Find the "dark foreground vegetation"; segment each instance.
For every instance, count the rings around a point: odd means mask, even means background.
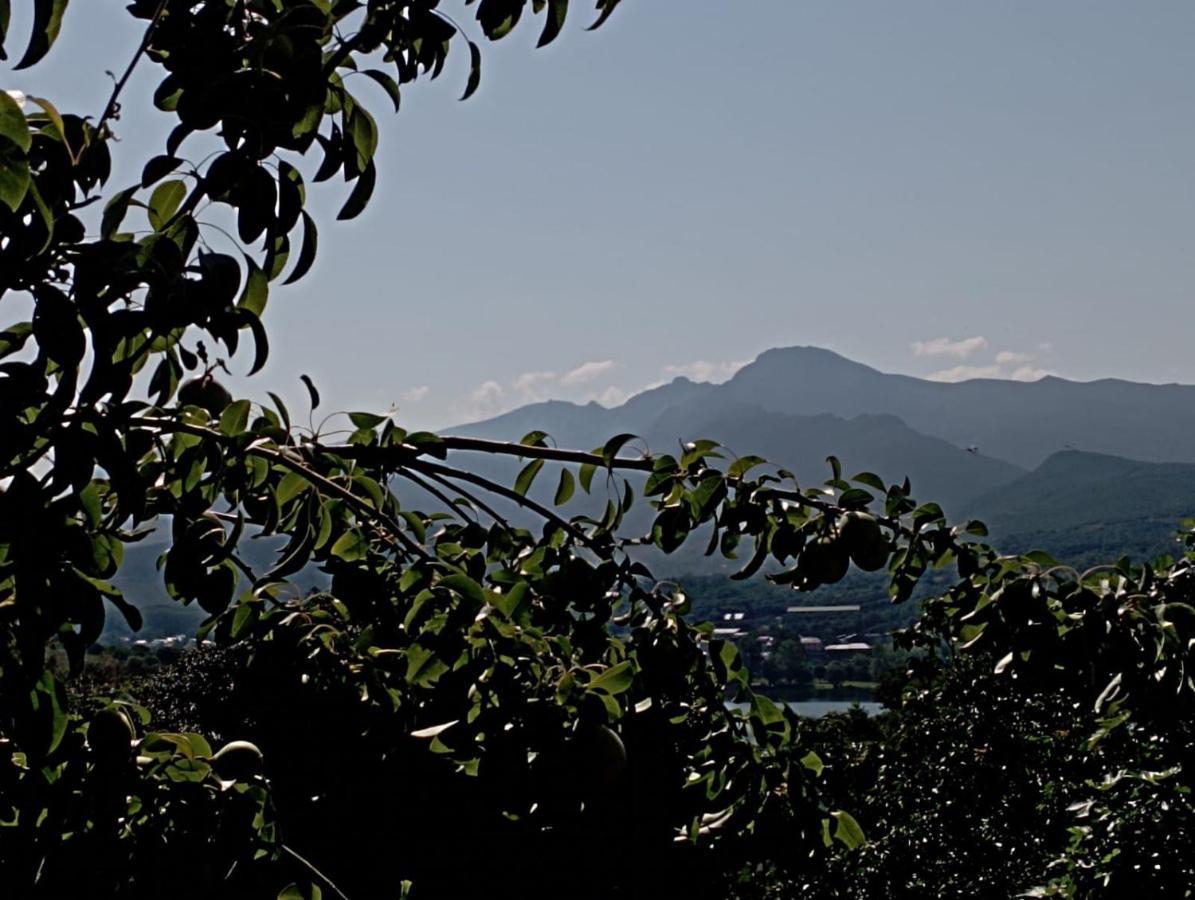
[[[316,224],[305,209],[308,183],[342,176],[350,187],[340,218],[358,216],[374,188],[378,127],[355,90],[395,102],[410,81],[439,72],[450,49],[467,40],[431,0],[137,0],[128,8],[146,29],[134,60],[163,70],[154,104],[178,123],[162,154],[146,161],[140,184],[107,190],[123,77],[101,116],[62,115],[49,100],[0,98],[0,296],[30,300],[0,332],[0,882],[11,897],[546,897],[981,896],[1183,896],[1191,890],[1193,561],[1190,531],[1178,560],[1075,571],[1038,554],[1000,556],[977,523],[952,527],[937,506],[865,472],[804,490],[788,473],[696,440],[673,455],[645,453],[625,434],[588,453],[558,449],[540,432],[514,444],[405,432],[384,415],[347,413],[347,439],[302,426],[279,399],[233,398],[215,377],[249,348],[254,372],[268,355],[262,318],[273,284],[302,278],[316,257]],[[802,592],[842,580],[850,568],[883,573],[894,604],[934,584],[899,644],[910,662],[892,715],[803,720],[752,688],[740,651],[693,617],[682,586],[658,580],[631,554],[645,543],[672,554],[697,531],[714,552]],[[87,654],[111,614],[138,628],[139,608],[113,584],[125,552],[158,524],[171,532],[161,574],[172,598],[203,608],[210,648],[152,666],[111,694],[87,679]],[[536,13],[549,43],[565,19],[564,0],[478,0],[475,28],[495,40]],[[57,37],[66,0],[35,0],[34,34],[18,65],[38,65]],[[478,454],[521,457],[526,464],[511,487],[471,470]],[[267,568],[245,559],[245,533],[279,534],[285,546]],[[296,598],[287,580],[313,562],[330,578],[328,590]],[[527,494],[546,461],[564,465],[551,506]],[[579,490],[606,499],[601,515],[565,518],[556,510]],[[623,517],[640,502],[651,505],[651,529],[627,532]],[[417,487],[437,513],[396,499],[395,483]],[[468,41],[467,96],[477,87],[481,53]],[[512,507],[534,517],[532,527],[511,522]],[[625,475],[645,479],[638,502]]]

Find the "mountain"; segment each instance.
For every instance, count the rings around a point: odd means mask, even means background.
[[[835,454],[842,462],[847,475],[866,469],[894,482],[909,476],[917,497],[934,498],[948,510],[958,509],[972,498],[1024,474],[1025,469],[996,458],[971,453],[942,439],[919,433],[892,415],[859,415],[847,419],[833,414],[797,415],[770,411],[755,403],[723,398],[715,385],[679,380],[632,398],[624,405],[609,410],[596,404],[580,405],[554,401],[527,406],[490,420],[451,429],[451,433],[498,440],[516,440],[532,430],[546,430],[560,446],[588,449],[602,445],[612,434],[628,432],[638,435],[656,452],[675,452],[680,442],[700,438],[716,440],[733,452],[757,454],[795,473],[802,484],[819,484],[831,475],[825,458]],[[470,458],[468,463],[480,466],[488,477],[511,480],[518,467],[513,461]],[[545,485],[552,480],[541,474],[540,482]]]
[[[1175,533],[1182,519],[1195,515],[1195,465],[1149,463],[1093,453],[1066,451],[1052,455],[1038,469],[1000,488],[976,498],[964,512],[987,522],[994,545],[1009,550],[1044,549],[1061,560],[1078,566],[1111,561],[1123,554],[1139,560],[1178,552]]]
[[[832,414],[849,418],[869,414],[893,414],[913,429],[963,447],[978,446],[981,452],[1031,469],[1057,451],[1070,448],[1153,462],[1195,462],[1195,386],[1143,384],[1114,379],[1077,382],[1050,376],[1031,383],[984,378],[949,384],[882,372],[823,349],[808,346],[769,350],[700,400],[701,405],[748,402],[772,412],[800,415]]]

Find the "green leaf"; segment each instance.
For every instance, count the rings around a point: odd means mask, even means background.
[[[801,758],[800,761],[804,767],[808,769],[814,773],[815,777],[820,776],[825,767],[823,762],[816,752],[810,751]]]
[[[222,433],[229,436],[233,436],[241,434],[245,431],[251,406],[251,400],[243,399],[230,404],[221,414],[219,421],[219,428]]]
[[[578,471],[578,479],[581,486],[586,493],[590,493],[592,480],[597,469],[596,465],[589,463],[580,464]]]
[[[569,469],[565,468],[561,470],[559,484],[554,499],[555,505],[560,506],[567,502],[573,495],[575,488],[575,481],[574,477]]]
[[[129,207],[137,190],[136,185],[116,194],[105,204],[101,221],[101,236],[106,239],[110,239],[121,225]]]
[[[632,683],[635,675],[631,660],[625,660],[615,665],[609,667],[586,685],[586,689],[592,691],[601,691],[611,695],[615,695],[628,689]]]
[[[547,20],[536,46],[541,48],[551,43],[559,34],[564,24],[567,15],[568,5],[568,0],[548,0]]]
[[[468,44],[470,56],[470,70],[465,90],[460,99],[462,101],[466,100],[474,94],[479,87],[481,75],[481,54],[480,49],[475,42],[468,40]]]
[[[315,259],[318,247],[318,230],[313,219],[304,209],[301,213],[303,225],[303,238],[297,262],[294,268],[283,283],[290,284],[299,280],[309,271]]]
[[[731,478],[741,478],[749,471],[757,466],[766,464],[766,460],[757,456],[750,455],[738,458],[727,470],[727,476]]]
[[[187,191],[185,182],[180,179],[174,179],[158,185],[151,195],[148,207],[148,216],[151,227],[158,232],[174,216],[186,195]]]
[[[350,420],[355,427],[362,429],[373,429],[388,420],[388,416],[365,412],[352,412],[348,414]]]
[[[31,186],[31,176],[27,158],[21,150],[8,139],[1,139],[0,144],[0,200],[15,213],[19,210]]]
[[[399,86],[395,79],[385,72],[377,69],[366,69],[362,73],[373,80],[385,90],[392,102],[396,113],[400,110],[401,97]]]
[[[514,488],[515,492],[522,496],[526,496],[535,478],[544,465],[544,459],[536,459],[531,462],[521,470],[515,481]]]
[[[68,0],[34,0],[34,12],[33,35],[24,55],[14,68],[18,70],[31,67],[43,58],[49,51],[57,39],[60,31],[63,17],[68,5]]]
[[[364,535],[357,531],[348,531],[339,538],[332,546],[329,553],[333,556],[347,562],[354,562],[366,556],[368,549],[368,542]]]
[[[311,408],[313,412],[320,405],[320,395],[311,378],[305,374],[301,374],[300,379],[304,384],[308,391],[311,403]]]
[[[266,273],[256,265],[252,259],[247,259],[247,266],[248,273],[243,292],[238,304],[240,308],[247,309],[257,317],[261,317],[267,304],[269,289],[269,280]]]
[[[866,842],[865,835],[855,819],[848,813],[841,810],[831,812],[831,817],[835,820],[836,824],[833,837],[847,846],[849,850],[854,850]]]
[[[850,480],[856,482],[863,484],[874,489],[882,494],[886,494],[887,488],[883,480],[876,475],[870,472],[862,472],[853,476]]]
[[[0,90],[0,136],[8,139],[22,151],[27,153],[32,145],[32,138],[24,112],[14,99],[5,92]]]
[[[615,436],[608,440],[604,445],[600,453],[607,466],[611,465],[624,445],[638,436],[628,433],[624,433]]]
[[[337,216],[338,220],[347,221],[357,217],[365,208],[368,203],[376,185],[376,168],[371,160],[364,168],[360,176],[356,179],[354,188]],[[307,214],[304,212],[305,220]]]

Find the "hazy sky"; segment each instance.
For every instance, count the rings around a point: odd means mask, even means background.
[[[574,3],[571,25],[555,46],[535,51],[536,23],[487,48],[481,89],[470,102],[455,102],[465,82],[459,57],[440,82],[408,89],[401,115],[385,115],[387,100],[362,79],[360,90],[383,122],[378,193],[364,217],[347,225],[331,222],[345,187],[321,185],[314,203],[323,220],[319,263],[306,282],[274,292],[267,315],[273,357],[255,386],[299,397],[298,372],[311,373],[331,406],[382,409],[394,401],[407,421],[437,427],[550,396],[611,401],[678,373],[719,380],[766,348],[794,344],[822,345],[881,369],[941,377],[1105,377],[1195,383],[1195,4],[1187,0],[986,0],[850,2],[626,0],[605,28],[588,33],[588,3]],[[139,36],[121,1],[72,3],[60,43],[45,65],[28,74],[5,71],[6,87],[46,95],[68,110],[100,111],[110,86],[103,69],[122,69]],[[124,167],[112,187],[133,182],[146,155],[157,152],[170,121],[156,113],[122,120]],[[146,65],[126,107],[143,102],[157,72]]]

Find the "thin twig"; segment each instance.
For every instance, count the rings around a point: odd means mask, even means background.
[[[109,119],[116,115],[116,111],[119,107],[119,97],[141,58],[146,52],[159,23],[166,10],[169,0],[160,0],[158,5],[147,27],[143,38],[121,77],[117,81],[114,86],[113,91],[99,119],[95,131],[100,134]]]

